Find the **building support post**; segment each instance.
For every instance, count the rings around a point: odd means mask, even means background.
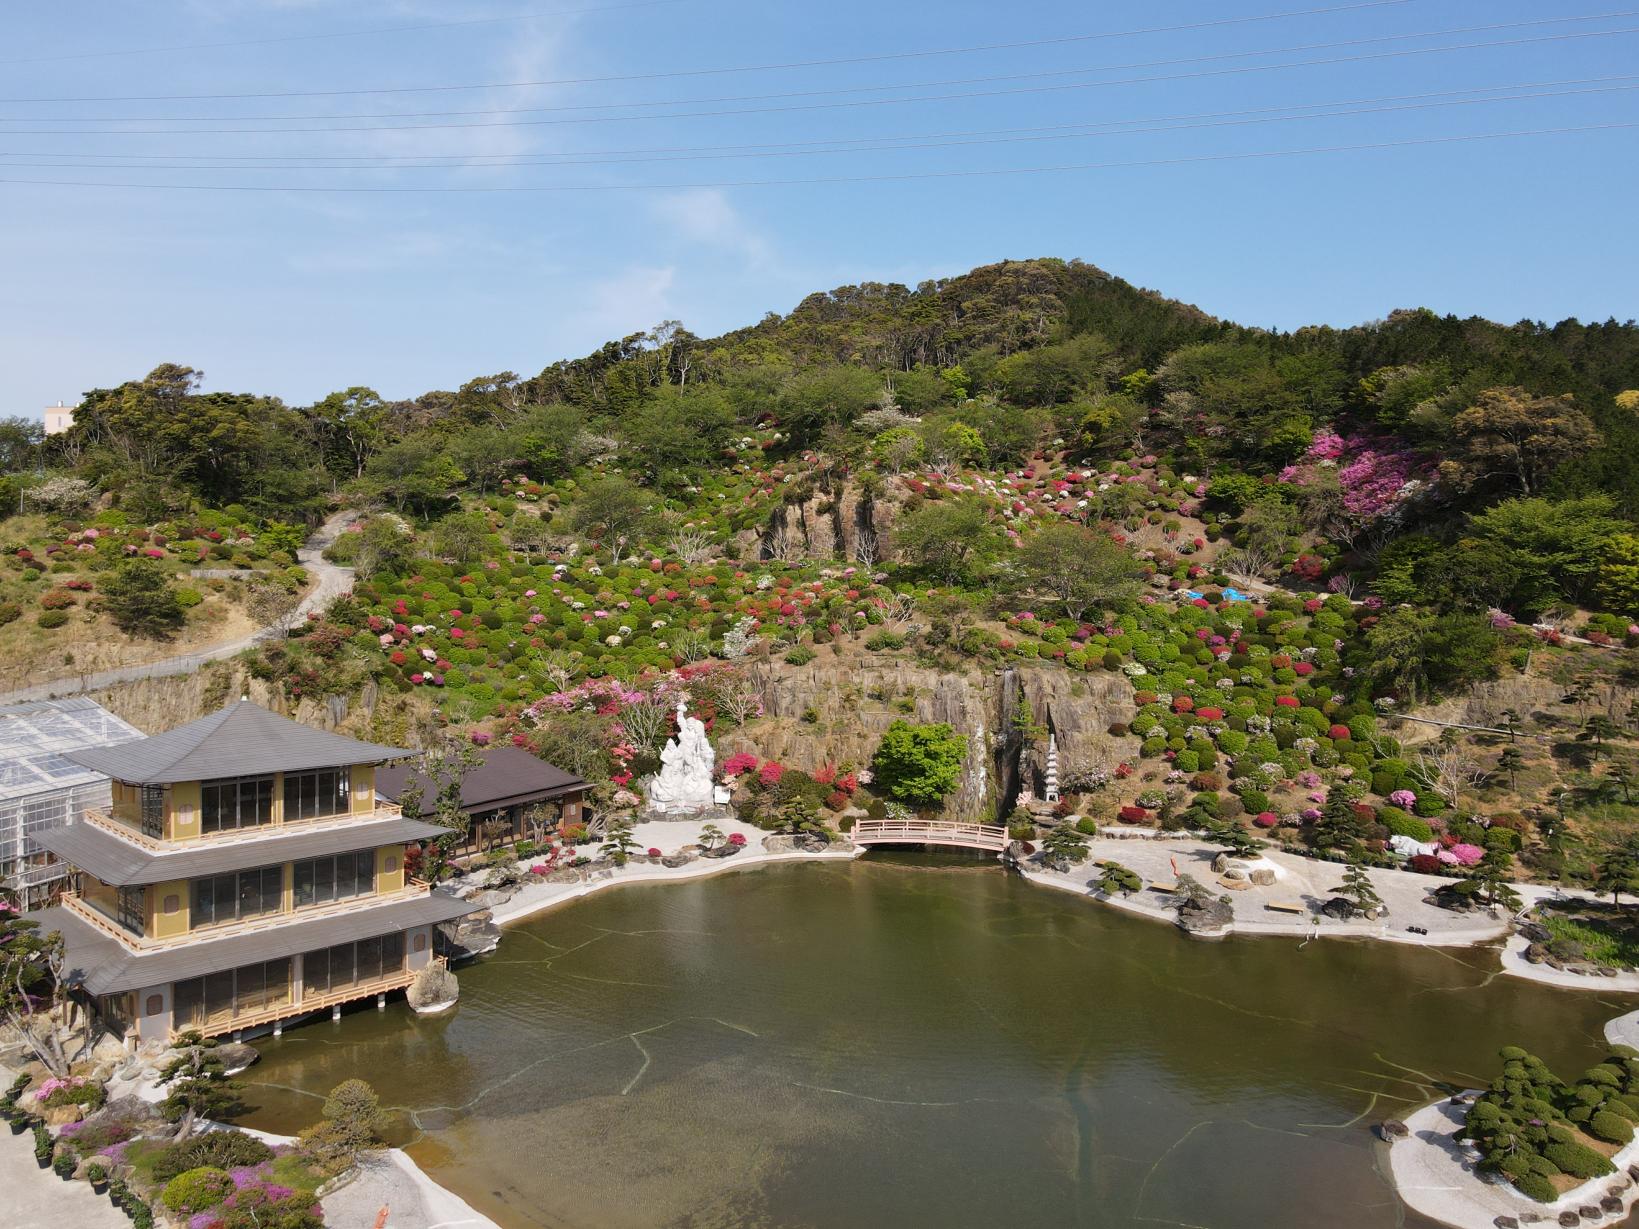
[[[384,1011],[386,1006],[386,995],[384,991],[376,995],[376,1007],[378,1011]]]
[[[341,1014],[341,1006],[339,1003],[332,1006],[332,1021],[339,1021]]]

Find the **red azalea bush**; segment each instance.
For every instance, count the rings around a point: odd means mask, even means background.
[[[763,764],[758,773],[759,779],[764,786],[771,788],[777,784],[785,771],[784,766],[776,761],[770,761]]]
[[[745,835],[739,832],[729,833],[728,840],[729,845],[737,848],[744,847],[747,842]]]
[[[1407,863],[1407,868],[1414,872],[1425,874],[1437,874],[1442,872],[1442,864],[1436,856],[1428,854],[1418,854],[1412,856]]]
[[[1225,715],[1223,709],[1213,706],[1204,706],[1195,710],[1195,714],[1199,719],[1210,722],[1221,721]]]
[[[1132,805],[1120,807],[1117,815],[1121,821],[1131,823],[1144,823],[1149,819],[1149,813],[1144,808]]]
[[[757,769],[759,762],[757,757],[748,753],[740,753],[729,757],[723,762],[722,769],[724,776],[736,777]]]
[[[1347,726],[1342,724],[1333,724],[1328,731],[1328,737],[1335,741],[1347,741],[1352,737],[1351,732]]]
[[[1270,811],[1263,811],[1254,817],[1253,823],[1257,826],[1264,829],[1273,828],[1278,822],[1278,815]]]

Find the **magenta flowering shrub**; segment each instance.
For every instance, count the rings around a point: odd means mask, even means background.
[[[1349,529],[1355,533],[1390,513],[1417,494],[1435,474],[1433,464],[1419,454],[1384,438],[1356,435],[1345,438],[1332,431],[1318,432],[1303,459],[1279,472],[1280,481],[1302,486],[1313,485],[1319,478],[1320,468],[1335,468]]]

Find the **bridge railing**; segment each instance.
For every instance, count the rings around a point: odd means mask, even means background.
[[[1007,830],[1004,826],[942,821],[860,819],[856,822],[850,836],[857,843],[883,842],[888,843],[933,843],[970,845],[1000,850],[1005,848],[1008,840]]]

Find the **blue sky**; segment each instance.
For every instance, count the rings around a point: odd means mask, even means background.
[[[203,369],[209,387],[276,393],[297,404],[355,383],[403,397],[508,368],[524,374],[670,317],[708,335],[791,309],[807,292],[863,280],[917,282],[1008,257],[1074,256],[1229,318],[1257,325],[1354,324],[1410,305],[1504,320],[1635,315],[1639,127],[1448,142],[1442,138],[1639,123],[1638,32],[1639,12],[1603,1],[1411,0],[1350,6],[1324,0],[1159,0],[1080,4],[1047,0],[832,0],[824,5],[734,0],[485,0],[67,0],[8,11],[0,58],[0,279],[0,414],[25,413],[176,361]],[[454,192],[347,193],[289,188],[459,188]],[[1244,154],[1413,142],[1272,159]],[[253,193],[183,190],[207,183],[280,189]],[[1070,165],[1086,168],[1042,173],[950,174]]]

